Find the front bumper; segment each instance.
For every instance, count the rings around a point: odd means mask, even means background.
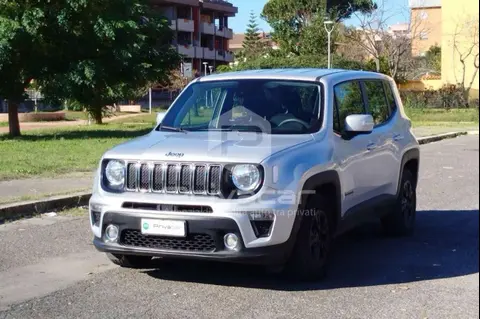
[[[187,226],[187,238],[173,238],[142,235],[140,231],[142,214],[114,213],[104,213],[101,227],[103,235],[107,226],[113,224],[119,226],[120,234],[117,242],[109,242],[104,240],[104,235],[100,237],[95,236],[93,242],[97,250],[114,254],[135,255],[143,255],[167,258],[180,258],[199,259],[260,264],[275,264],[284,262],[288,257],[290,249],[290,241],[281,244],[254,248],[246,248],[242,238],[240,230],[237,224],[233,219],[225,218],[210,218],[191,216],[185,219]],[[237,251],[228,250],[224,247],[223,236],[228,233],[235,233],[239,237],[241,248]],[[201,238],[211,238],[206,241],[196,243],[194,238],[195,234],[204,236]]]

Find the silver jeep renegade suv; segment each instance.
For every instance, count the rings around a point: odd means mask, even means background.
[[[95,247],[108,255],[113,262],[124,267],[148,267],[153,257],[202,259],[263,264],[304,279],[318,279],[324,275],[333,239],[347,230],[369,220],[379,219],[387,232],[394,235],[412,234],[416,216],[416,189],[419,166],[419,146],[411,130],[411,123],[405,115],[396,85],[391,78],[377,73],[343,70],[303,69],[280,69],[248,71],[213,75],[194,80],[181,93],[150,133],[117,146],[106,152],[99,163],[89,207]]]

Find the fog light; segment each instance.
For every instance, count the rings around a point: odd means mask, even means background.
[[[110,226],[107,226],[105,233],[106,240],[112,242],[116,241],[118,238],[119,230],[117,226],[113,225],[108,225]]]
[[[224,244],[227,249],[232,250],[238,251],[240,248],[239,239],[237,235],[233,233],[229,233],[224,236]]]

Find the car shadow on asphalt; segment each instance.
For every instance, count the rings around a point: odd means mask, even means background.
[[[450,211],[418,211],[416,234],[410,237],[394,238],[384,236],[379,224],[365,225],[338,238],[333,251],[331,263],[327,278],[319,282],[304,283],[287,280],[284,276],[271,274],[258,266],[192,261],[160,261],[156,270],[146,270],[147,274],[155,278],[172,281],[184,281],[215,285],[232,286],[262,289],[289,291],[322,290],[351,287],[359,287],[405,283],[463,276],[479,272],[479,210],[452,210]]]

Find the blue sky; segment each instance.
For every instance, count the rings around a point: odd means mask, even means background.
[[[251,10],[253,10],[257,16],[259,16],[267,0],[228,0],[238,7],[238,13],[236,17],[230,19],[229,26],[237,33],[243,33],[247,26]],[[405,11],[408,7],[408,0],[384,0],[385,8],[393,13],[389,23],[393,24],[402,22],[406,22],[406,16],[397,12],[401,10]],[[269,32],[270,28],[269,25],[262,19],[258,18],[259,28]],[[350,19],[350,20],[345,22],[348,24],[356,24],[354,19]]]

